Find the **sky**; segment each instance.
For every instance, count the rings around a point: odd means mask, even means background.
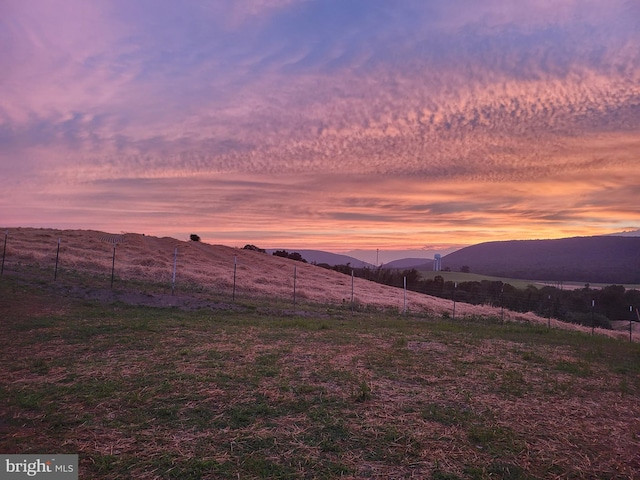
[[[640,0],[214,0],[95,0],[1,0],[0,17],[0,227],[41,227],[141,233],[185,239],[196,232],[205,242],[239,247],[249,243],[265,248],[313,248],[338,252],[386,250],[444,251],[485,241],[549,238],[602,234],[640,228]]]

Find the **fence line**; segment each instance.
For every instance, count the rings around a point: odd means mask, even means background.
[[[113,290],[116,268],[116,252],[118,243],[125,243],[125,235],[100,235],[97,239],[112,245],[111,269],[110,286]],[[60,265],[64,265],[64,251],[61,252],[61,238],[58,236],[55,260],[54,275],[54,281],[57,281],[58,274]],[[171,294],[175,295],[177,268],[178,247],[174,247],[171,277]],[[298,304],[298,281],[297,266],[294,264],[293,275],[293,310],[295,314]],[[232,299],[235,303],[237,292],[237,268],[238,262],[237,255],[234,255],[233,267]],[[352,311],[356,311],[355,288],[355,273],[352,268],[351,275],[350,307]],[[409,311],[407,300],[407,277],[403,276],[403,304],[402,313],[406,315]],[[452,319],[456,320],[456,311],[458,282],[455,282],[451,297],[452,305]],[[9,230],[5,230],[2,263],[0,273],[4,274],[4,270],[7,256],[7,249]],[[636,321],[633,317],[634,307],[629,305],[629,341],[633,341],[633,326]],[[595,320],[596,300],[591,300],[591,320],[590,325],[592,336],[595,332]],[[504,308],[505,302],[504,287],[500,292],[500,321],[504,324]],[[549,303],[547,327],[551,328],[552,309],[554,305],[550,294],[548,297]],[[640,324],[640,314],[636,308],[637,317]]]

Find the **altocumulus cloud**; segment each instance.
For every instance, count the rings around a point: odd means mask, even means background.
[[[0,58],[4,94],[0,100],[0,170],[6,185],[0,201],[10,223],[124,229],[136,225],[168,235],[192,226],[216,224],[216,237],[231,241],[301,239],[308,245],[347,240],[361,245],[392,241],[414,246],[433,241],[474,241],[490,238],[524,238],[594,233],[639,222],[640,214],[631,204],[640,148],[640,8],[637,2],[624,0],[488,2],[459,1],[241,1],[29,2],[6,1],[1,8],[0,33],[5,48]],[[163,214],[176,219],[169,225],[157,221]]]

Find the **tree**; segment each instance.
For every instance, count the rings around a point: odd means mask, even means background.
[[[402,271],[402,276],[406,277],[407,285],[408,290],[417,290],[419,285],[421,276],[419,272],[414,268],[412,269]]]
[[[260,248],[252,244],[248,244],[244,246],[243,249],[260,252],[262,253],[266,253],[265,249]]]
[[[288,258],[294,260],[299,261],[305,263],[307,263],[306,259],[304,259],[300,253],[296,252],[291,252],[290,254],[289,252]]]
[[[274,251],[272,255],[290,259],[298,261],[305,263],[307,263],[306,259],[304,259],[300,253],[296,252],[292,252],[290,253],[285,250],[276,250],[278,251]]]
[[[436,295],[441,295],[444,287],[444,279],[441,275],[436,275],[433,280],[433,285],[434,291]]]
[[[470,267],[468,265],[464,265],[460,267],[460,272],[465,273],[469,273],[470,271]]]
[[[338,272],[351,275],[352,269],[352,268],[349,262],[345,265],[336,265],[332,267],[332,269]],[[363,275],[358,275],[361,276]]]
[[[200,241],[200,237],[196,234],[190,234],[190,240],[195,242],[199,242]]]

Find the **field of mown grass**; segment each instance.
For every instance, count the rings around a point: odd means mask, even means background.
[[[301,305],[294,315],[289,304],[249,300],[188,311],[175,308],[151,308],[77,298],[28,279],[0,276],[0,363],[0,451],[4,453],[79,453],[81,479],[354,478],[516,479],[521,478],[637,478],[640,474],[640,344],[526,324],[501,324],[493,318],[471,317],[454,321],[432,316],[408,316],[372,311],[355,313],[339,306]]]

